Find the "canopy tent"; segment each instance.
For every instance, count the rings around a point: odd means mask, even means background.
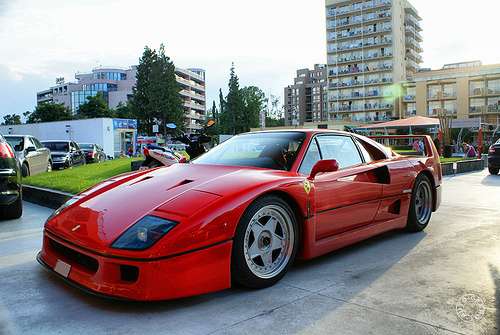
[[[363,126],[358,127],[357,129],[379,129],[402,128],[432,128],[439,127],[439,119],[419,116],[416,116],[408,118],[400,119],[393,121]]]

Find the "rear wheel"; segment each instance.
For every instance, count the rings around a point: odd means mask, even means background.
[[[295,217],[289,205],[279,197],[273,196],[264,196],[251,203],[242,216],[236,230],[233,243],[231,268],[232,280],[237,283],[252,288],[263,288],[273,285],[283,277],[291,266],[296,254],[298,241],[297,224]]]
[[[50,160],[47,162],[47,167],[46,172],[48,172],[52,171],[52,164]]]
[[[420,173],[416,178],[412,192],[406,228],[407,230],[415,232],[423,230],[427,225],[430,220],[433,206],[433,193],[431,183],[428,177]]]
[[[29,167],[27,163],[23,163],[23,164],[21,169],[22,177],[28,177],[30,175],[30,171]]]
[[[497,175],[499,172],[499,168],[488,167],[489,173],[495,175]]]
[[[23,192],[19,191],[19,195],[17,199],[11,204],[7,205],[1,205],[0,208],[0,217],[5,220],[9,220],[16,219],[22,216],[23,207],[22,204],[22,193]]]

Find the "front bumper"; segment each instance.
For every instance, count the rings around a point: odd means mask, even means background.
[[[186,253],[158,258],[142,259],[105,255],[82,248],[63,240],[44,230],[43,246],[36,259],[48,269],[72,284],[93,294],[119,299],[136,300],[163,300],[191,296],[225,289],[231,287],[230,272],[230,260],[232,241],[230,240]]]

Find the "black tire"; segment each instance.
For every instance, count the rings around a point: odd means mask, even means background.
[[[21,173],[23,178],[26,177],[30,176],[30,171],[29,167],[27,163],[23,163],[21,169]]]
[[[72,168],[74,163],[72,158],[68,161],[67,168],[70,169]]]
[[[9,220],[16,219],[22,216],[23,209],[22,198],[22,193],[20,190],[18,198],[11,204],[7,205],[1,205],[0,208],[0,213],[1,219],[5,220]]]
[[[433,194],[432,185],[428,177],[423,174],[419,174],[416,179],[413,187],[407,221],[406,230],[414,232],[422,231],[426,227],[430,220],[433,207]]]
[[[248,206],[241,218],[236,229],[232,249],[231,270],[232,282],[252,288],[262,288],[271,286],[278,282],[286,273],[292,264],[297,251],[298,239],[298,232],[296,219],[289,205],[279,197],[269,195],[258,198]]]
[[[498,168],[488,167],[489,173],[493,175],[497,175],[498,174],[500,169]]]

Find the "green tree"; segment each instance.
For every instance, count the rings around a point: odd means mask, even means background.
[[[120,101],[115,111],[116,113],[116,117],[122,119],[136,119],[136,117],[132,111],[132,109],[130,105],[122,102],[123,101]]]
[[[96,96],[88,96],[86,102],[80,105],[76,113],[76,118],[81,119],[98,118],[107,117],[112,118],[116,115],[115,111],[109,109],[107,104],[103,98],[102,92],[99,91]]]
[[[241,130],[245,132],[250,131],[250,128],[254,128],[259,127],[260,121],[260,113],[265,110],[267,98],[266,100],[265,94],[262,90],[255,86],[250,86],[241,89],[241,94],[243,98],[244,108],[241,114]]]
[[[54,103],[53,101],[48,103],[44,103],[36,107],[34,111],[28,115],[27,123],[49,122],[54,121],[61,121],[70,120],[74,119],[74,118],[69,107],[67,107],[63,104]]]
[[[284,117],[278,118],[266,116],[265,122],[266,126],[266,128],[269,127],[278,127],[285,126],[285,121]]]
[[[225,99],[224,103],[224,107],[221,112],[221,116],[220,119],[223,130],[226,134],[236,134],[245,131],[243,113],[244,107],[244,103],[242,93],[239,87],[239,80],[237,75],[235,73],[234,64],[233,62],[230,70],[229,91]]]
[[[3,121],[2,125],[14,125],[21,124],[21,119],[19,115],[15,114],[11,115],[9,114],[4,116],[4,123]]]
[[[143,55],[137,68],[136,85],[133,90],[133,97],[131,105],[133,114],[137,116],[139,131],[141,132],[151,134],[153,123],[158,122],[166,134],[166,124],[173,123],[180,129],[184,129],[184,102],[180,95],[181,85],[177,82],[175,72],[175,65],[165,53],[164,46],[162,43],[158,52],[146,47]]]

